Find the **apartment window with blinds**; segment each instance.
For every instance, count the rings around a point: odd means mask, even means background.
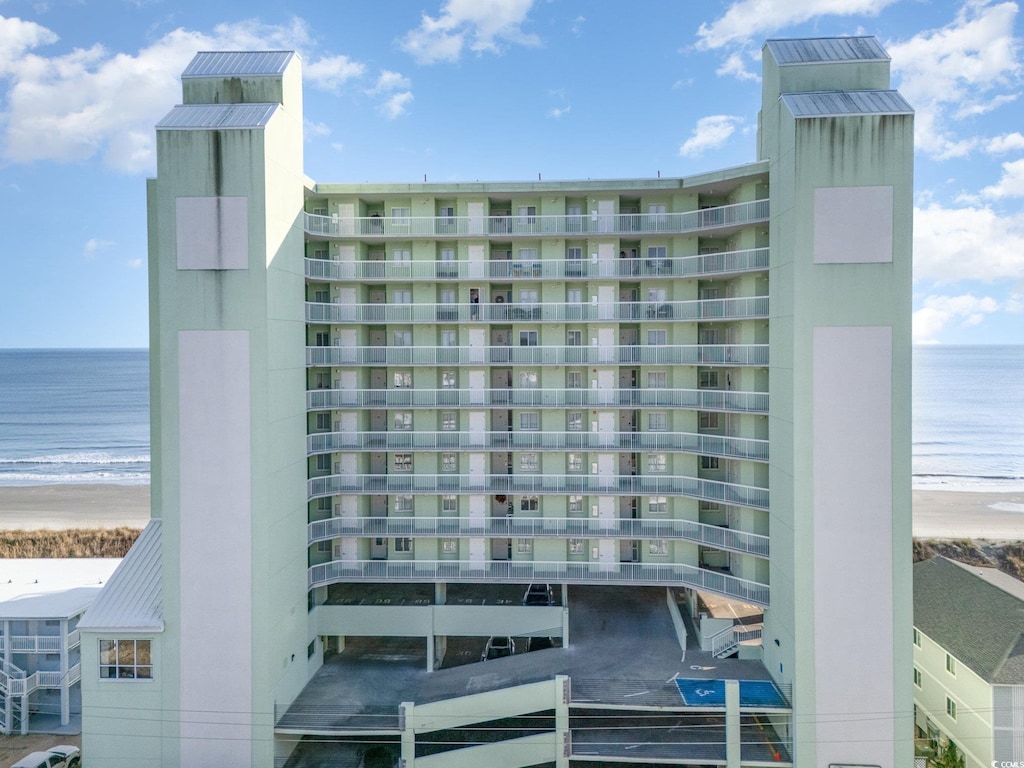
[[[535,472],[539,471],[539,454],[531,452],[520,454],[520,471],[525,472]]]
[[[647,331],[647,345],[663,345],[667,344],[667,331],[663,329],[651,329]]]
[[[456,431],[458,428],[458,420],[456,411],[444,411],[441,415],[441,429],[444,431]]]
[[[396,412],[394,415],[394,425],[393,429],[396,431],[408,431],[412,429],[413,425],[411,412]]]
[[[649,541],[649,554],[654,555],[668,555],[668,544],[667,540],[661,539],[653,539]]]
[[[650,412],[648,415],[648,427],[649,431],[666,431],[668,427],[668,419],[667,412]]]
[[[519,538],[517,541],[517,554],[532,554],[533,550],[533,540],[526,538]]]
[[[413,538],[395,538],[395,547],[394,551],[400,553],[411,553],[413,550]]]
[[[667,454],[663,453],[649,453],[647,459],[647,471],[650,473],[663,473],[667,471]]]
[[[576,453],[567,453],[567,471],[572,472],[581,472],[583,468],[583,459],[582,454]]]
[[[667,373],[663,371],[650,371],[647,375],[647,388],[667,388]]]
[[[568,554],[573,555],[582,555],[585,551],[584,540],[580,538],[570,538],[567,540]]]
[[[568,505],[567,509],[569,514],[581,514],[583,511],[583,495],[571,495],[568,499]]]
[[[441,510],[444,515],[458,515],[458,503],[457,496],[453,495],[444,495],[442,498]]]
[[[539,383],[538,372],[525,371],[519,373],[519,388],[537,388]]]
[[[667,513],[667,497],[650,497],[648,504],[648,508],[649,514],[656,515],[663,515]]]
[[[566,375],[566,386],[570,389],[583,389],[583,371],[568,371]]]
[[[406,263],[411,262],[411,251],[407,249],[396,249],[392,251],[392,261]]]
[[[567,431],[582,431],[583,427],[582,416],[582,412],[578,411],[571,411],[567,413]]]
[[[520,414],[520,430],[534,431],[539,429],[539,412],[524,412]]]
[[[412,294],[411,290],[393,290],[393,304],[407,305],[412,303]]]
[[[396,371],[393,375],[393,388],[412,388],[412,374],[408,371]]]
[[[457,331],[453,330],[442,330],[440,334],[440,346],[445,347],[453,347],[457,346]]]
[[[316,429],[319,431],[329,431],[331,428],[331,413],[316,413]]]
[[[699,427],[703,429],[719,429],[719,414],[714,412],[699,412],[698,416],[699,422]]]
[[[441,375],[441,385],[443,389],[452,389],[457,388],[458,384],[457,373],[454,371],[444,371]]]
[[[719,376],[717,371],[700,371],[698,375],[698,387],[701,388],[717,389],[719,386]]]
[[[411,472],[413,467],[412,453],[395,453],[393,459],[394,472]]]
[[[316,469],[320,472],[329,472],[331,469],[331,458],[330,454],[318,454],[316,458]]]
[[[453,554],[458,552],[458,540],[454,538],[442,538],[442,552],[445,554]]]
[[[569,330],[567,333],[567,346],[582,346],[582,330]]]
[[[395,331],[393,335],[393,346],[398,347],[407,347],[412,346],[412,331]]]
[[[412,495],[406,494],[402,494],[394,497],[394,513],[397,515],[412,515],[414,508],[414,500]]]
[[[520,502],[520,511],[525,512],[537,512],[539,509],[539,497],[535,496],[522,496]]]
[[[446,452],[441,454],[441,471],[447,473],[458,472],[458,454],[453,452]]]
[[[396,225],[408,226],[411,209],[408,207],[391,207],[391,215],[392,223]]]

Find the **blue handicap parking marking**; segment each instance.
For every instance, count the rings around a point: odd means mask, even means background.
[[[692,706],[725,707],[725,681],[720,679],[714,680],[676,678],[674,681],[685,705]],[[772,681],[740,681],[739,682],[740,707],[786,707],[785,699]]]

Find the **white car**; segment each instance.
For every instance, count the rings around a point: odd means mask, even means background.
[[[58,745],[48,750],[31,753],[14,764],[11,768],[78,768],[81,764],[81,756],[79,748],[73,745]]]

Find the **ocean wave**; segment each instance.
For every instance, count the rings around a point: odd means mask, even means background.
[[[18,458],[6,458],[0,457],[0,467],[7,465],[15,466],[22,465],[82,465],[86,464],[101,465],[136,464],[151,462],[149,453],[136,456],[120,456],[102,452],[81,452]]]
[[[914,490],[932,490],[1005,493],[1016,492],[1024,492],[1024,477],[999,475],[965,475],[943,474],[913,474],[912,479],[912,486]]]
[[[13,486],[48,485],[72,485],[95,484],[124,485],[148,485],[151,481],[150,473],[145,471],[123,472],[105,472],[99,471],[74,473],[6,472],[0,473],[0,487]]]

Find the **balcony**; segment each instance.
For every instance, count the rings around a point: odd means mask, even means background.
[[[464,451],[472,450],[587,451],[642,451],[681,452],[766,462],[768,458],[768,440],[684,432],[671,432],[497,431],[488,432],[396,430],[392,431],[335,432],[310,434],[307,438],[307,451],[309,455],[341,451]]]
[[[529,365],[533,366],[566,365],[692,365],[715,366],[768,366],[769,344],[726,345],[693,344],[687,345],[540,346],[311,346],[306,349],[306,365],[310,367],[375,365],[384,366]]]
[[[307,410],[382,408],[437,408],[441,407],[560,408],[574,407],[635,408],[684,408],[716,412],[768,414],[769,393],[708,389],[651,388],[603,389],[504,388],[482,389],[409,389],[321,389],[307,391]]]
[[[308,589],[341,582],[450,582],[606,584],[622,584],[684,586],[712,592],[761,606],[767,606],[769,601],[769,585],[686,564],[672,563],[525,561],[352,560],[331,562],[312,566],[308,570]]]
[[[465,517],[335,517],[308,523],[308,544],[340,537],[417,537],[554,538],[670,539],[691,541],[702,545],[763,558],[769,557],[769,537],[687,520],[663,519],[540,518],[515,515],[510,517],[469,518]]]
[[[770,253],[768,247],[701,255],[657,259],[633,258],[597,261],[580,259],[543,259],[533,262],[511,260],[443,261],[352,261],[305,259],[305,276],[311,280],[385,282],[390,281],[513,280],[564,280],[604,278],[616,279],[656,277],[673,278],[689,278],[763,271],[769,269]]]
[[[396,472],[389,474],[336,474],[310,478],[307,482],[308,500],[327,496],[350,494],[559,494],[575,494],[617,496],[682,496],[759,509],[768,509],[769,489],[699,478],[674,475],[499,474],[419,474]]]
[[[341,217],[304,213],[304,228],[307,235],[328,238],[378,240],[382,239],[445,238],[573,237],[587,235],[615,236],[670,235],[732,227],[767,221],[769,214],[769,199],[684,212],[639,214],[604,214],[496,216],[392,217]]]
[[[711,321],[768,318],[769,300],[767,296],[683,301],[617,302],[608,304],[552,302],[511,304],[507,303],[377,304],[306,303],[306,323],[375,324],[387,323],[420,324],[484,322],[582,322],[609,321]]]

